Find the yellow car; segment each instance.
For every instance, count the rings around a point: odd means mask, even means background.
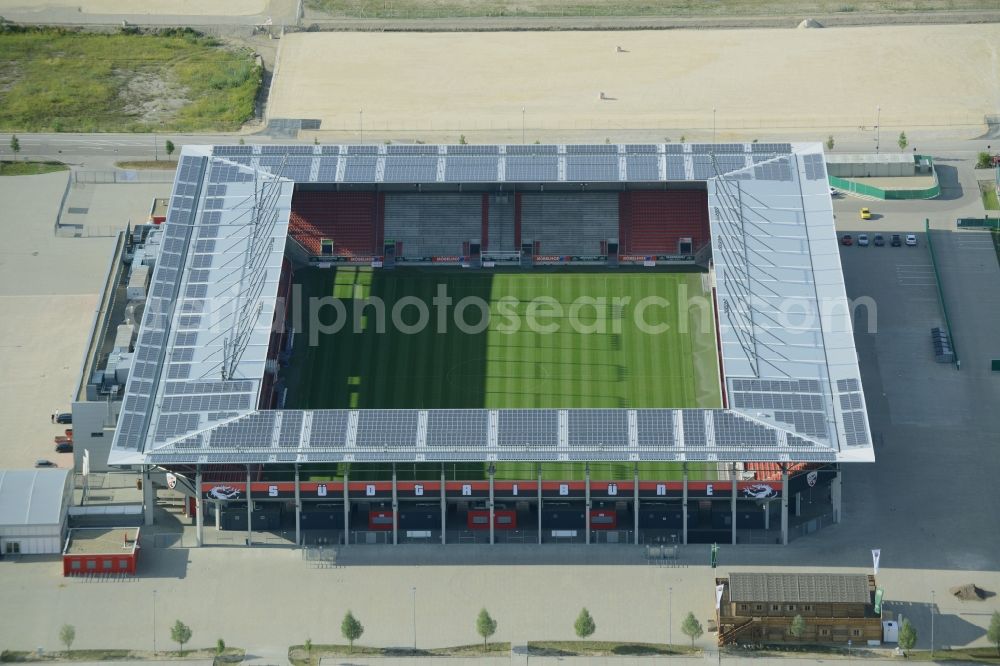
[[[865,207],[860,209],[860,219],[865,220],[871,219],[871,213],[869,208]]]

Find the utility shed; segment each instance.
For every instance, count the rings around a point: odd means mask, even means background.
[[[717,589],[722,592],[718,610],[719,645],[749,642],[775,642],[798,641],[845,644],[849,641],[859,645],[881,638],[881,618],[875,604],[875,577],[861,574],[790,573],[732,573],[728,578],[716,578]],[[806,624],[805,633],[800,637],[791,636],[791,620],[798,615],[802,616]]]
[[[66,518],[72,495],[70,470],[65,469],[33,469],[29,470],[0,470],[0,552],[5,556],[24,554],[61,554],[66,528]]]

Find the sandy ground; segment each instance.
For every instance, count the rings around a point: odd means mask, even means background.
[[[1000,103],[999,25],[844,28],[823,30],[740,30],[526,33],[297,33],[283,37],[268,112],[269,118],[320,118],[323,129],[350,133],[413,130],[458,132],[488,130],[520,133],[523,117],[528,142],[544,130],[660,128],[712,130],[714,107],[720,137],[728,130],[819,128],[856,129],[874,125],[876,106],[881,106],[882,131],[950,125],[982,125],[984,113],[996,113]]]
[[[888,190],[893,189],[920,189],[932,187],[935,179],[931,176],[910,176],[908,177],[882,177],[860,178],[847,178],[847,180]]]
[[[0,215],[0,401],[0,421],[5,425],[0,455],[0,468],[31,466],[36,458],[47,457],[63,467],[72,465],[72,454],[55,454],[51,436],[62,433],[64,426],[51,425],[49,417],[53,410],[68,408],[75,389],[97,299],[113,246],[113,238],[58,238],[53,236],[53,225],[67,177],[65,172],[42,176],[0,178],[0,197],[5,203]],[[160,186],[134,185],[90,186],[89,214],[72,216],[90,226],[113,222],[121,228],[130,215],[143,220],[152,197],[169,195],[169,183]]]
[[[265,13],[268,6],[268,0],[227,0],[223,2],[215,0],[145,0],[141,3],[130,0],[41,0],[34,2],[27,0],[0,0],[0,10],[9,10],[17,12],[32,11],[44,11],[54,9],[75,9],[84,14],[124,14],[133,15],[140,14],[155,15],[159,14],[196,16],[217,15],[246,16]]]

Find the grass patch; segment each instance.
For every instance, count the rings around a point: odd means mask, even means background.
[[[984,207],[987,210],[1000,210],[1000,199],[997,194],[994,183],[991,181],[980,181],[979,184]]]
[[[35,175],[64,171],[70,169],[67,165],[60,162],[52,161],[37,162],[29,161],[0,161],[0,176],[12,176]]]
[[[121,661],[172,660],[182,661],[213,658],[216,664],[239,663],[244,659],[245,650],[241,648],[228,647],[222,655],[217,655],[215,649],[199,649],[179,651],[149,651],[118,649],[93,649],[45,652],[41,655],[34,651],[25,651],[5,650],[0,653],[0,662],[6,663],[27,662],[80,661]]]
[[[135,161],[126,161],[116,162],[116,167],[121,169],[138,170],[176,170],[177,165],[177,161],[159,160],[139,160]]]
[[[230,49],[217,40],[188,29],[167,29],[142,33],[132,29],[108,35],[64,29],[19,27],[6,24],[0,27],[0,131],[60,132],[149,131],[234,131],[253,115],[255,99],[263,76],[249,49]]]
[[[700,650],[688,646],[654,643],[612,642],[607,641],[530,641],[528,645],[529,655],[551,657],[596,656],[652,656],[685,655],[698,654]]]
[[[340,657],[349,655],[355,657],[472,657],[485,655],[509,654],[511,648],[508,642],[487,643],[485,651],[482,643],[440,648],[414,650],[410,648],[401,648],[397,647],[381,648],[354,645],[353,652],[348,645],[336,644],[313,644],[311,652],[307,652],[304,645],[292,645],[288,651],[288,660],[295,666],[316,666],[324,657]]]
[[[1000,657],[996,648],[992,647],[976,648],[934,649],[933,660],[929,651],[908,651],[908,659],[919,661],[954,661],[978,663],[1000,664]]]
[[[996,4],[990,0],[916,0],[901,3],[884,0],[858,0],[847,5],[841,0],[714,0],[710,3],[699,0],[620,0],[614,3],[603,0],[438,0],[432,3],[422,0],[306,0],[306,6],[334,17],[361,18],[439,18],[470,17],[647,16],[681,17],[748,16],[804,16],[842,13],[996,9]]]

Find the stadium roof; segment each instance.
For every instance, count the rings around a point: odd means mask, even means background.
[[[69,469],[31,469],[29,470],[0,470],[0,527],[6,527],[40,525],[60,525],[62,516],[62,511]]]
[[[874,460],[820,144],[714,144],[450,146],[406,145],[186,146],[182,153],[167,220],[109,464],[192,464],[293,462],[536,461],[869,461]],[[286,237],[292,189],[296,182],[377,184],[382,183],[664,182],[686,180],[707,181],[728,410],[362,410],[256,411]]]

